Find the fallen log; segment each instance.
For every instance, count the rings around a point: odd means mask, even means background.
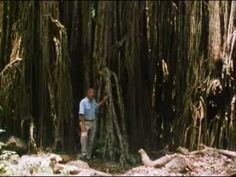
[[[156,160],[152,161],[147,154],[143,149],[140,149],[139,152],[141,155],[142,161],[145,166],[150,167],[154,167],[159,168],[165,166],[168,170],[168,171],[177,173],[180,172],[180,173],[187,172],[187,170],[191,170],[192,171],[194,170],[194,166],[188,161],[186,161],[184,157],[182,157],[177,154],[167,155]],[[185,151],[185,155],[187,152],[188,151]]]
[[[185,172],[189,169],[193,170],[192,169],[183,157],[177,157],[175,158],[165,165],[166,168],[167,166],[168,170],[168,171],[177,173],[181,173]]]
[[[5,145],[5,149],[13,151],[15,151],[19,154],[21,155],[27,152],[27,146],[25,142],[21,139],[17,137],[13,136],[12,136],[6,141]]]
[[[184,147],[179,146],[176,150],[178,152],[184,155],[189,155],[190,153],[188,149]]]
[[[138,152],[140,153],[142,160],[143,164],[148,167],[156,167],[158,168],[163,166],[169,162],[174,158],[176,157],[176,154],[171,155],[167,155],[161,158],[154,161],[151,160],[147,154],[143,149],[140,149]]]
[[[234,151],[227,150],[214,148],[206,146],[206,145],[201,144],[200,147],[202,147],[204,151],[205,150],[210,150],[215,151],[221,154],[231,158],[236,158],[236,152]]]
[[[191,152],[187,151],[189,150],[183,147],[179,147],[175,150],[178,152],[185,155],[191,155],[200,154],[204,154],[210,151],[218,152],[219,153],[231,158],[236,158],[236,152],[227,150],[214,148],[206,146],[202,144],[198,147],[200,147],[203,149],[193,151]]]
[[[205,154],[207,151],[207,149],[204,149],[192,151],[190,152],[187,148],[179,146],[176,150],[178,152],[184,155],[190,155],[201,154]]]
[[[73,166],[75,166],[80,169],[81,172],[85,170],[89,170],[90,171],[96,176],[111,176],[111,174],[96,170],[91,168],[88,164],[88,163],[85,162],[80,160],[75,160],[77,161],[71,161],[65,164]]]

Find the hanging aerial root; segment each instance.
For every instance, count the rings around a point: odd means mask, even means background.
[[[121,166],[125,166],[127,164],[128,156],[128,145],[126,137],[126,131],[124,121],[124,113],[123,102],[121,98],[121,94],[119,85],[118,80],[115,73],[111,71],[107,68],[104,68],[100,73],[105,83],[105,89],[104,91],[106,95],[108,95],[109,108],[107,110],[106,116],[110,118],[106,121],[107,126],[114,127],[108,131],[107,135],[111,135],[106,137],[106,143],[105,147],[107,148],[104,150],[110,152],[114,147],[114,142],[118,142],[119,151],[118,155]],[[115,154],[111,153],[110,155],[111,160]],[[112,89],[115,87],[115,88],[114,92]],[[117,100],[117,104],[116,105],[115,100]],[[115,82],[113,84],[113,78]],[[117,135],[118,136],[113,136],[113,135]],[[117,147],[117,143],[115,146]],[[110,144],[107,143],[112,143]]]

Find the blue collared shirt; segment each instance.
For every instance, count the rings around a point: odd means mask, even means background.
[[[96,118],[97,103],[96,102],[94,98],[91,102],[86,96],[85,98],[80,101],[79,110],[79,114],[83,114],[85,118],[85,120],[95,120]]]

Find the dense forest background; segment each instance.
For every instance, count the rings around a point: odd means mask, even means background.
[[[96,99],[100,100],[103,95],[109,95],[105,106],[99,113],[99,124],[97,138],[97,147],[102,157],[126,163],[130,161],[129,153],[136,152],[141,147],[149,150],[172,149],[181,145],[195,150],[200,143],[215,147],[236,150],[235,87],[234,63],[235,55],[235,31],[236,1],[103,1],[0,1],[0,128],[6,129],[8,133],[24,138],[23,128],[21,122],[26,116],[32,116],[36,127],[35,136],[37,145],[42,148],[50,147],[54,150],[73,152],[78,152],[80,147],[79,141],[78,106],[80,100],[84,97],[89,86],[95,87],[96,93]]]

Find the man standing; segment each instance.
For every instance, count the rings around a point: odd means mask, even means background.
[[[85,98],[80,101],[79,112],[80,123],[81,133],[80,139],[81,145],[81,153],[82,157],[88,159],[88,160],[91,159],[92,152],[93,148],[94,140],[95,137],[97,120],[96,119],[96,109],[103,105],[107,97],[104,97],[103,100],[98,103],[97,104],[94,98],[94,90],[93,88],[89,88],[87,92],[87,96]]]

